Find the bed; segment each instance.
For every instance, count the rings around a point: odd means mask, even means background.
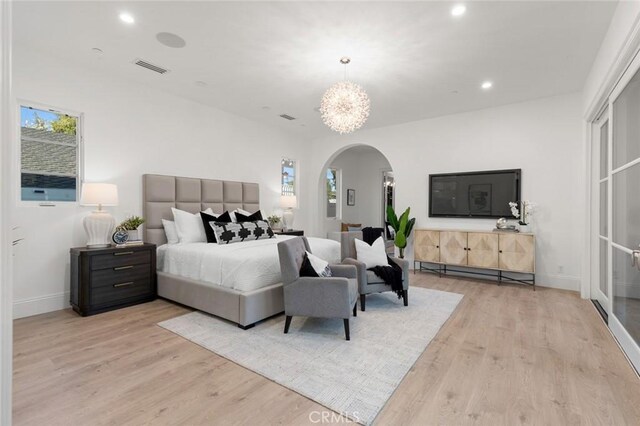
[[[259,209],[259,185],[252,183],[145,174],[143,178],[143,214],[145,218],[144,240],[158,246],[158,296],[236,322],[243,330],[251,327],[257,322],[284,311],[283,292],[277,255],[277,242],[292,237],[282,236],[270,239],[224,245],[197,243],[167,245],[162,219],[173,220],[172,207],[194,213],[210,208],[217,214],[239,208],[252,212]],[[340,254],[339,244],[334,241],[316,238],[308,238],[312,251],[331,262],[339,262]]]

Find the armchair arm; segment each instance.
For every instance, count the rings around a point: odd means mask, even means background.
[[[329,265],[333,277],[357,278],[357,269],[354,265],[338,264],[331,264]]]
[[[299,315],[317,317],[333,318],[337,317],[342,318],[348,318],[353,307],[350,299],[349,288],[349,282],[347,278],[337,277],[300,277],[299,279],[284,287],[284,293],[285,311],[286,315]]]
[[[363,293],[366,288],[367,283],[366,264],[355,259],[351,258],[345,258],[342,263],[345,265],[351,265],[355,266],[357,271],[357,275],[358,287],[361,294],[365,294]]]
[[[403,281],[403,286],[405,290],[408,289],[409,283],[409,262],[408,260],[395,257],[390,257],[392,261],[394,261],[397,265],[401,267],[402,271]]]

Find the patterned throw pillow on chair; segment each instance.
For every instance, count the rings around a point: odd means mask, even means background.
[[[213,230],[218,244],[227,244],[245,241],[274,238],[274,234],[267,222],[258,220],[253,222],[233,222],[229,223],[221,222],[210,222],[209,224]]]

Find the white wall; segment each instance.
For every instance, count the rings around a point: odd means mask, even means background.
[[[581,116],[581,94],[572,94],[382,128],[361,131],[345,136],[334,135],[314,141],[311,162],[305,170],[312,175],[305,177],[306,187],[309,192],[314,190],[313,180],[317,178],[326,161],[336,152],[352,144],[368,144],[381,151],[391,163],[396,183],[396,210],[410,206],[418,228],[425,227],[458,228],[492,230],[495,220],[429,218],[427,213],[428,177],[429,173],[519,168],[523,170],[522,197],[538,204],[538,211],[533,221],[533,229],[537,238],[537,272],[539,285],[578,290],[580,277],[584,222],[583,127]],[[317,226],[309,231],[321,235],[322,230]],[[308,212],[318,211],[313,206],[309,206]],[[407,253],[412,256],[411,244]]]
[[[266,213],[278,210],[280,183],[280,160],[282,156],[302,160],[305,146],[299,139],[274,128],[269,128],[239,117],[140,85],[118,80],[91,70],[78,68],[39,54],[15,48],[13,94],[17,98],[84,113],[85,181],[108,181],[119,185],[120,206],[110,209],[118,222],[128,214],[142,214],[141,186],[143,173],[153,173],[256,182],[260,183],[262,209]],[[44,207],[18,204],[15,217],[25,239],[15,256],[14,316],[19,317],[68,307],[69,275],[69,248],[86,244],[82,219],[92,209],[75,204]],[[308,215],[300,213],[296,218],[296,226],[305,229]],[[306,205],[308,195],[303,193],[300,197],[300,206]]]
[[[319,213],[325,228],[319,234],[325,236],[327,232],[340,231],[341,223],[359,223],[365,226],[380,227],[382,220],[382,172],[390,170],[389,162],[380,152],[372,148],[362,147],[355,147],[341,153],[330,163],[329,167],[340,169],[342,178],[341,187],[341,199],[342,217],[337,219],[326,219],[326,207],[323,205]],[[355,206],[347,206],[347,188],[356,190]],[[323,190],[326,186],[323,178],[319,186]]]
[[[599,97],[608,95],[609,91],[630,58],[626,57],[627,50],[633,52],[636,48],[626,49],[629,45],[637,41],[635,32],[640,18],[640,1],[619,1],[610,24],[584,86],[583,99],[585,113]],[[617,62],[621,62],[617,68]]]

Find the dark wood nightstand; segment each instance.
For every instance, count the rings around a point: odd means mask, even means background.
[[[156,283],[156,245],[146,243],[142,245],[120,248],[113,246],[107,248],[93,249],[82,247],[70,249],[70,259],[71,269],[70,273],[71,283],[70,288],[71,304],[74,310],[83,316],[87,316],[153,300],[157,298]]]
[[[290,229],[292,230],[283,231],[285,230],[273,230],[274,234],[279,235],[299,236],[304,236],[304,231],[302,230],[296,230]]]

